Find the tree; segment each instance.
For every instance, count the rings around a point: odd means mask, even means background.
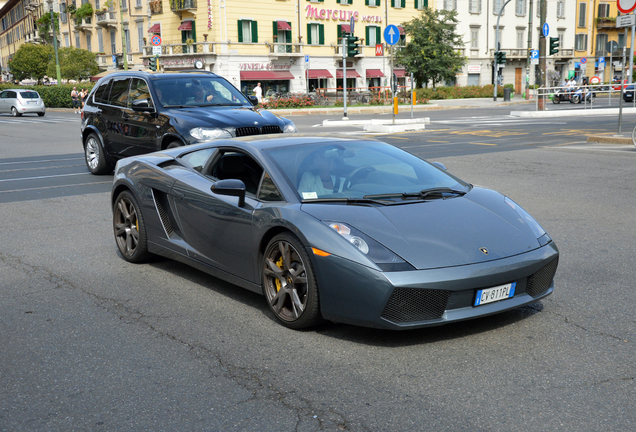
[[[66,47],[58,50],[58,54],[60,66],[61,77],[64,79],[73,79],[78,81],[82,79],[88,79],[99,72],[95,54],[86,50],[72,47]],[[49,65],[48,70],[48,76],[56,76],[54,59]]]
[[[403,47],[398,49],[395,58],[397,63],[405,66],[407,72],[414,74],[417,87],[427,86],[430,81],[433,86],[443,81],[453,79],[466,62],[466,58],[456,51],[455,47],[464,46],[463,37],[455,33],[457,22],[457,11],[435,10],[425,7],[420,16],[402,24],[406,34],[411,40]]]
[[[46,74],[48,65],[50,60],[53,55],[53,47],[46,45],[38,45],[29,43],[25,43],[20,46],[13,58],[9,63],[9,67],[15,78],[19,81],[30,78],[36,80],[40,83]]]

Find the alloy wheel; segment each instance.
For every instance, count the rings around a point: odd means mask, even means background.
[[[139,222],[137,212],[135,206],[128,197],[124,196],[116,202],[114,217],[115,237],[119,250],[125,257],[129,258],[133,256],[137,250],[140,241],[139,228]]]

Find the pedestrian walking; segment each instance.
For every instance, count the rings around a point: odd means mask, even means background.
[[[73,107],[74,109],[74,113],[76,113],[80,112],[80,104],[79,106],[80,101],[80,97],[79,93],[76,88],[77,87],[73,87],[73,90],[71,91],[71,95]]]
[[[81,89],[80,94],[81,106],[83,110],[84,107],[86,98],[88,94],[88,93],[87,89]]]
[[[259,81],[254,89],[255,96],[257,97],[259,105],[261,102],[262,104],[262,98],[263,94],[261,84]]]

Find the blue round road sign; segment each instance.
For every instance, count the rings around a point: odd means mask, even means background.
[[[543,24],[543,33],[544,37],[548,37],[549,33],[549,26],[547,22]]]
[[[582,64],[586,64],[587,60],[587,58],[583,57],[582,59],[581,57],[580,63]]]
[[[399,41],[400,37],[400,33],[398,27],[395,25],[388,25],[385,29],[383,34],[384,38],[388,45],[394,45]]]
[[[151,39],[151,43],[153,46],[157,46],[161,45],[162,41],[160,36],[158,35],[154,35]]]

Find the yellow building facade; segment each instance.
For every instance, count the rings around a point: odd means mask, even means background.
[[[575,71],[577,77],[588,77],[597,76],[606,82],[622,73],[622,55],[623,47],[627,47],[627,64],[629,61],[629,55],[631,44],[631,33],[624,28],[616,28],[616,20],[620,13],[618,9],[616,0],[599,1],[595,0],[577,0],[577,6],[575,40]]]

